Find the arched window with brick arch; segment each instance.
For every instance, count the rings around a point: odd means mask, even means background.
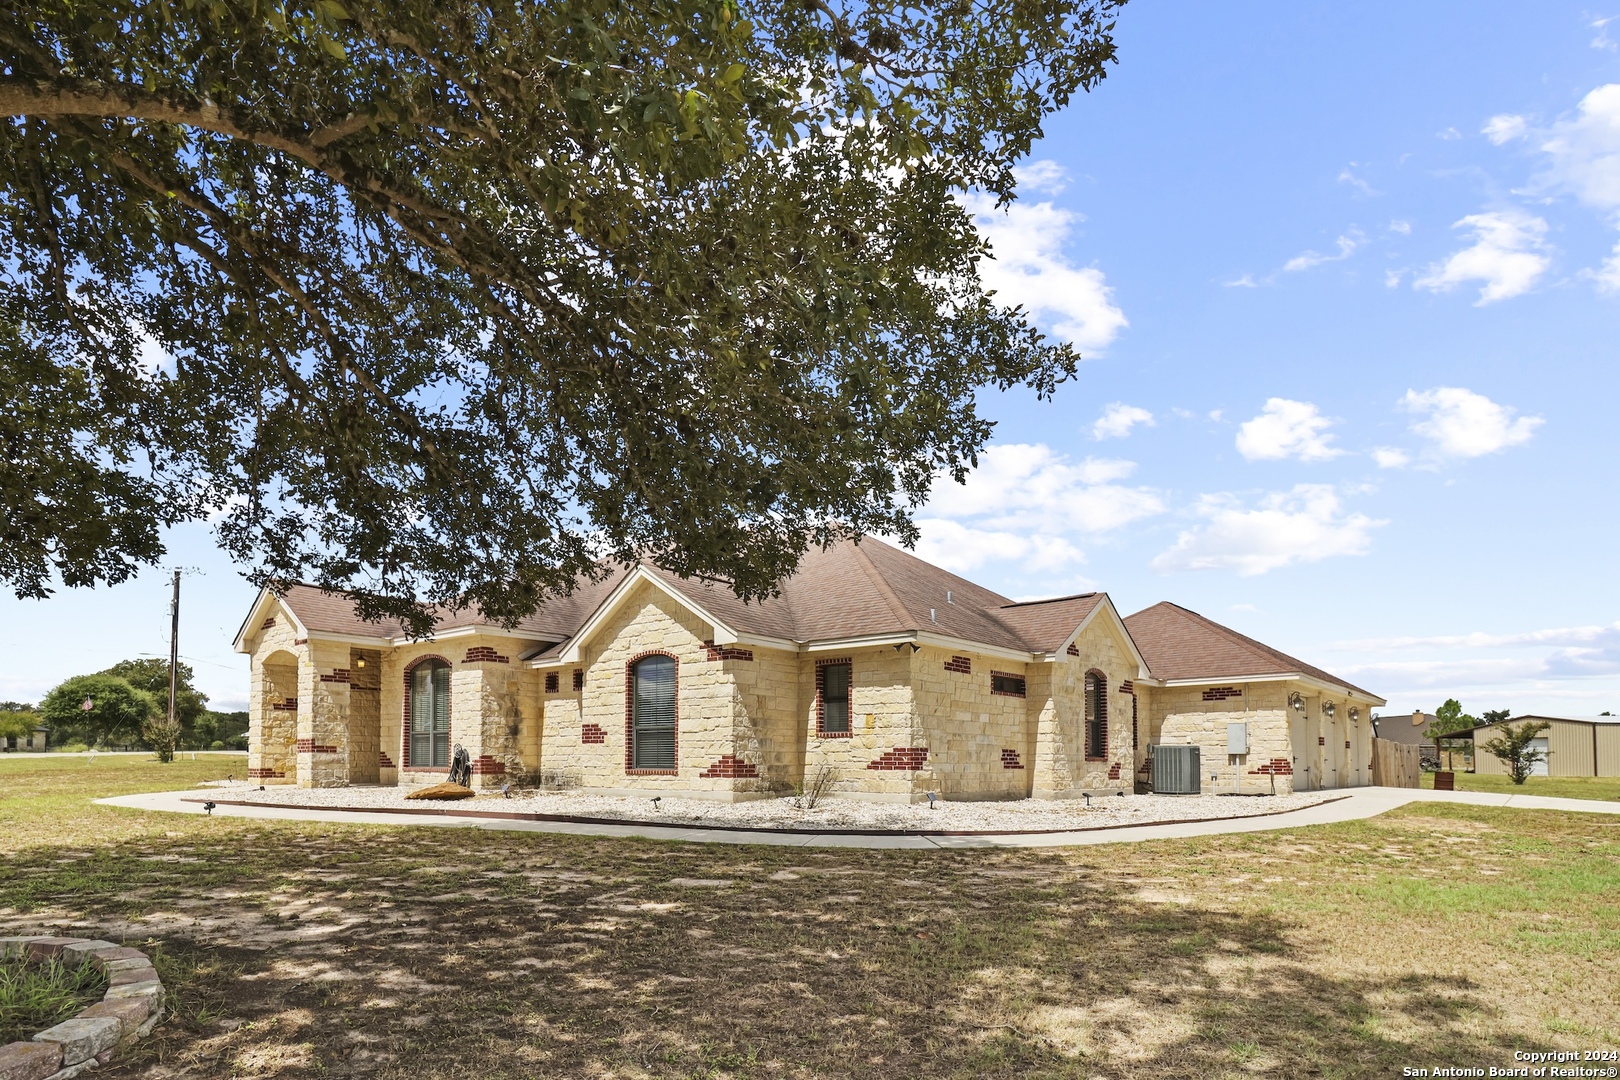
[[[448,766],[450,747],[450,664],[441,658],[429,657],[416,662],[405,674],[408,767],[420,768],[440,768]]]
[[[1107,752],[1108,710],[1108,682],[1105,674],[1093,669],[1085,675],[1084,693],[1085,755],[1087,759],[1105,759]]]
[[[677,661],[673,656],[657,653],[638,658],[629,665],[628,708],[629,714],[628,767],[633,771],[674,772],[676,767],[677,709]]]

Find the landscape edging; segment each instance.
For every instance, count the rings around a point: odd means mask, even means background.
[[[425,807],[349,807],[263,802],[217,798],[208,799],[186,796],[180,801],[198,803],[211,802],[217,806],[235,806],[294,810],[485,818],[496,820],[540,821],[561,823],[729,832],[742,832],[800,836],[884,836],[953,837],[1047,835],[1081,832],[1094,832],[1279,816],[1343,801],[1350,796],[1336,796],[1306,806],[1255,814],[1207,818],[1194,818],[1046,829],[982,830],[928,830],[840,828],[814,829],[769,826],[715,825],[691,822],[655,821],[516,811],[486,811]]]
[[[112,1056],[152,1030],[164,1014],[164,988],[147,954],[106,940],[46,935],[0,936],[0,961],[20,957],[33,964],[55,959],[95,964],[108,978],[108,987],[101,1000],[71,1018],[35,1034],[31,1039],[0,1045],[0,1075],[9,1080],[66,1080],[108,1062]]]

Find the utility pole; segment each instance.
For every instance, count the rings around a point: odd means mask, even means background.
[[[171,726],[177,723],[176,705],[180,584],[181,572],[177,568],[173,573],[171,612],[171,642],[168,717]]]

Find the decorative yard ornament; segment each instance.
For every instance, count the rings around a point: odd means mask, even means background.
[[[89,712],[94,710],[94,704],[92,698],[87,696],[84,699],[80,707],[82,711]]]

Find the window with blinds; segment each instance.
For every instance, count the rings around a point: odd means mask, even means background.
[[[676,660],[665,656],[649,656],[635,663],[631,670],[632,692],[632,732],[631,767],[636,769],[672,770],[676,768]]]
[[[422,767],[447,767],[449,763],[450,726],[449,722],[450,666],[440,661],[429,661],[417,666],[411,673],[411,730],[410,765]]]
[[[817,670],[820,684],[819,711],[820,733],[828,735],[850,734],[850,703],[851,665],[847,663],[821,665]]]
[[[1106,676],[1093,670],[1085,675],[1084,701],[1086,728],[1085,743],[1085,756],[1089,758],[1104,758],[1107,752],[1106,739],[1108,716],[1107,683]]]

